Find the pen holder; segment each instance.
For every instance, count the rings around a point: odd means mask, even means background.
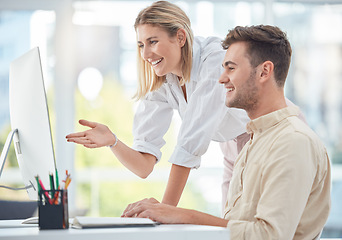
[[[39,199],[38,203],[39,213],[39,227],[41,230],[46,229],[69,229],[68,202],[68,196],[66,190],[39,190]]]

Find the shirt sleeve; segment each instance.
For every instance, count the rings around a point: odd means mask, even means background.
[[[217,83],[222,71],[221,63],[224,56],[224,51],[218,50],[208,55],[199,68],[200,72],[196,75],[198,76],[196,89],[188,99],[188,104],[187,109],[183,117],[175,149],[169,160],[173,164],[179,165],[190,168],[197,168],[200,166],[201,156],[206,152],[210,142],[218,127],[220,122],[227,113],[228,109],[225,105],[225,90],[222,84]],[[243,132],[243,130],[236,134],[232,134],[231,139],[237,136]],[[239,122],[232,115],[231,117],[234,122]],[[234,128],[238,125],[232,125],[228,127]],[[227,121],[230,119],[224,119]]]
[[[157,159],[158,162],[161,158],[162,154],[160,150],[165,144],[165,140],[163,138],[169,127],[172,119],[173,113],[173,109],[167,101],[165,96],[166,96],[165,90],[162,86],[161,88],[148,94],[140,103],[135,114],[133,125],[133,132],[134,140],[132,148],[137,151],[147,153],[154,155]]]
[[[259,200],[256,204],[256,213],[254,217],[254,221],[235,220],[231,220],[227,223],[230,230],[232,239],[293,239],[297,227],[300,221],[308,200],[316,172],[317,157],[308,137],[298,132],[290,137],[280,137],[271,148],[268,156],[265,156],[265,163],[262,167],[262,176],[260,185],[261,189],[261,195]]]

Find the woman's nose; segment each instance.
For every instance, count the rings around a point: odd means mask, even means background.
[[[149,57],[150,59],[151,51],[149,49],[149,48],[144,47],[141,51],[142,58],[146,61],[148,61]]]

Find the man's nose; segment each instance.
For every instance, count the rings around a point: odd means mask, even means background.
[[[229,82],[229,78],[227,74],[224,72],[226,71],[224,71],[219,78],[219,83],[223,84]]]

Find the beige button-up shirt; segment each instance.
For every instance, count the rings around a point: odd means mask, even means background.
[[[327,220],[330,208],[330,162],[325,148],[315,133],[302,121],[297,116],[300,110],[296,107],[288,107],[263,116],[248,123],[247,130],[252,136],[251,140],[243,148],[236,161],[234,169],[224,216],[229,220],[228,224],[231,234],[231,239],[282,239],[286,240],[293,239],[313,239],[319,234]]]

